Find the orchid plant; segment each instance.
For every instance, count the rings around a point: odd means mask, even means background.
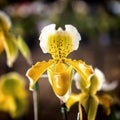
[[[87,89],[90,85],[90,79],[93,73],[93,71],[92,67],[86,64],[85,63],[84,61],[80,60],[74,60],[67,58],[67,55],[71,53],[72,51],[77,50],[79,46],[79,42],[81,39],[81,37],[78,31],[74,26],[70,25],[65,25],[65,29],[64,31],[61,27],[57,29],[55,24],[51,24],[49,25],[44,27],[42,30],[39,38],[40,42],[40,46],[44,54],[45,53],[50,53],[52,56],[52,60],[51,58],[48,62],[46,61],[40,61],[38,62],[29,69],[26,74],[30,81],[30,90],[34,90],[36,84],[39,79],[46,70],[47,72],[49,81],[51,85],[53,90],[58,98],[65,103],[68,99],[71,93],[71,87],[74,71],[76,71],[80,74],[83,79],[83,82]]]
[[[80,40],[81,40],[81,37],[77,29],[73,26],[69,24],[70,25],[65,25],[65,30],[60,27],[57,30],[55,24],[51,24],[46,26],[41,30],[41,33],[39,37],[40,42],[40,46],[43,52],[43,53],[47,53],[51,54],[52,57],[53,58],[47,61],[40,61],[38,62],[30,68],[27,70],[26,75],[30,81],[29,89],[35,92],[36,88],[36,86],[40,77],[42,77],[43,73],[47,71],[47,76],[50,84],[56,96],[62,101],[63,105],[63,109],[61,109],[62,113],[64,113],[63,116],[63,120],[67,120],[66,111],[70,109],[72,105],[76,103],[77,101],[79,104],[79,114],[77,114],[81,116],[76,120],[84,120],[84,112],[85,114],[87,119],[90,120],[95,120],[97,112],[98,106],[100,103],[105,109],[107,114],[109,115],[110,113],[110,105],[112,104],[112,100],[111,96],[105,93],[106,94],[97,94],[103,87],[106,82],[104,74],[98,69],[93,70],[92,66],[86,64],[84,61],[80,60],[73,60],[66,57],[73,51],[78,49]],[[76,94],[71,92],[72,88],[72,80],[75,80],[76,84],[76,87],[82,91],[78,94]],[[117,83],[110,84],[113,89],[116,87]],[[105,89],[112,89],[109,87]],[[35,110],[36,108],[36,103],[35,105]],[[36,119],[37,120],[37,117],[35,117]]]
[[[21,75],[16,72],[11,72],[0,76],[0,111],[6,112],[14,119],[21,117],[26,111],[28,107],[28,100],[27,102],[28,97],[28,93],[25,88],[25,80]],[[1,55],[3,51],[5,51],[7,58],[7,65],[10,67],[12,67],[18,55],[18,50],[20,50],[20,51],[25,58],[30,65],[31,63],[31,54],[29,49],[27,45],[24,41],[22,37],[20,36],[16,37],[11,31],[12,24],[10,19],[8,15],[2,11],[0,11],[0,53]]]
[[[18,50],[20,50],[20,51],[25,58],[30,65],[31,63],[31,56],[30,51],[27,45],[24,41],[21,36],[16,37],[13,33],[10,32],[12,23],[11,22],[11,21],[8,15],[7,16],[4,12],[0,11],[0,54],[4,51],[6,52],[7,58],[7,64],[9,67],[13,67],[12,66],[16,59],[18,54]]]
[[[95,120],[97,109],[99,104],[102,104],[106,110],[107,114],[110,114],[110,107],[112,100],[110,96],[106,94],[102,95],[98,95],[97,93],[102,87],[105,80],[104,74],[98,69],[93,70],[92,66],[88,65],[82,60],[73,60],[66,57],[73,51],[78,49],[81,37],[78,31],[74,26],[70,25],[65,25],[65,30],[60,27],[57,30],[55,24],[51,24],[44,27],[42,30],[39,38],[40,42],[40,46],[43,52],[43,53],[47,53],[51,54],[52,58],[47,61],[39,61],[34,65],[27,71],[26,75],[30,81],[29,89],[34,91],[37,83],[40,77],[42,77],[43,73],[47,71],[48,80],[55,94],[66,106],[69,111],[70,107],[77,102],[79,103],[79,108],[80,120],[84,119],[83,118],[83,108],[87,115],[88,120]],[[23,79],[19,74],[15,73],[10,73],[1,77],[0,78],[0,109],[8,112],[12,115],[10,116],[16,117],[20,116],[24,112],[27,105],[26,99],[27,97],[27,93],[24,89],[24,85],[21,80]],[[11,26],[11,20],[4,12],[0,11],[0,55],[5,50],[7,57],[7,65],[11,68],[18,55],[18,49],[22,53],[26,60],[31,64],[31,55],[28,47],[24,41],[20,36],[16,38],[15,35],[10,32]],[[80,94],[71,93],[72,79],[75,79],[76,87],[81,90]],[[74,75],[75,71],[77,73]],[[16,93],[19,91],[19,94]]]
[[[107,94],[103,94],[99,95],[98,96],[97,91],[99,91],[103,88],[102,87],[106,80],[105,81],[105,77],[103,73],[99,69],[95,68],[93,75],[90,79],[90,83],[91,83],[89,87],[85,87],[87,86],[82,82],[84,81],[82,77],[77,73],[75,74],[74,78],[76,85],[77,88],[81,90],[82,91],[78,94],[72,93],[69,98],[67,102],[66,101],[66,105],[68,109],[68,111],[71,107],[71,106],[77,102],[79,103],[79,108],[80,120],[83,120],[84,118],[83,114],[83,110],[84,108],[87,115],[87,119],[90,120],[95,120],[98,107],[99,103],[100,104],[105,108],[107,116],[108,115],[110,114],[110,106],[112,102],[112,100],[111,96]],[[115,84],[114,86],[116,86]]]

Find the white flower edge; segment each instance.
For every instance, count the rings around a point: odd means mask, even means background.
[[[98,92],[102,87],[103,83],[106,81],[105,78],[105,77],[102,71],[101,71],[97,68],[95,68],[94,71],[94,73],[90,76],[88,80],[89,80],[89,82],[93,75],[94,76],[95,75],[96,76],[99,83],[98,86],[98,90],[97,88]],[[75,84],[77,89],[81,89],[80,86],[80,81],[83,80],[79,74],[77,73],[76,72],[74,76]],[[90,86],[89,85],[89,87],[90,87]]]
[[[79,42],[81,39],[81,37],[78,31],[74,26],[70,25],[65,25],[65,31],[61,28],[59,27],[56,31],[56,27],[55,29],[56,25],[55,24],[51,24],[46,26],[41,30],[41,33],[39,37],[40,42],[40,46],[43,52],[44,53],[48,53],[48,49],[47,45],[49,36],[53,34],[56,34],[58,31],[63,33],[64,34],[69,34],[71,37],[73,45],[73,50],[77,50],[79,46]]]
[[[30,70],[29,68],[26,73],[26,77],[28,77],[30,83],[29,88],[29,90],[34,91],[34,88],[32,88],[34,85],[34,81],[33,80],[28,74]],[[31,88],[31,86],[32,86],[32,87]]]
[[[73,80],[75,81],[75,85],[77,89],[81,89],[80,84],[80,80],[82,80],[81,76],[76,72],[74,76],[74,79]]]
[[[98,82],[99,82],[98,91],[101,90],[101,89],[103,85],[106,80],[105,76],[103,72],[97,68],[95,68],[94,71],[94,73],[97,78]]]
[[[118,82],[116,81],[114,81],[110,83],[108,83],[105,77],[105,76],[102,71],[101,71],[97,68],[94,69],[94,74],[92,74],[89,79],[90,80],[92,76],[93,75],[95,75],[97,78],[98,82],[99,82],[97,91],[101,90],[105,91],[109,91],[113,90],[118,86]],[[75,73],[74,77],[75,85],[77,89],[81,89],[80,86],[80,81],[83,80],[81,77],[78,73]]]
[[[55,33],[55,26],[57,25],[53,24],[52,24],[45,26],[41,31],[41,33],[39,37],[40,42],[40,46],[43,52],[44,53],[48,53],[48,47],[47,46],[48,38],[50,35]]]
[[[116,81],[114,81],[110,83],[106,80],[105,76],[102,71],[98,70],[100,69],[95,68],[95,74],[98,79],[99,83],[99,85],[98,90],[109,91],[113,90],[118,86],[118,82]]]
[[[79,46],[79,42],[81,39],[80,33],[78,31],[74,26],[70,25],[65,25],[65,30],[68,34],[69,32],[70,37],[71,36],[73,44],[73,50],[77,50]]]

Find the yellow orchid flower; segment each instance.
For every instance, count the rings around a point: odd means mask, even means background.
[[[76,83],[76,87],[81,90],[81,93],[79,94],[74,94],[73,92],[66,103],[66,105],[68,109],[69,110],[71,106],[77,102],[79,103],[79,107],[80,119],[82,120],[82,109],[81,111],[82,107],[81,107],[82,105],[85,110],[87,114],[88,120],[95,120],[96,115],[98,106],[100,104],[102,104],[105,109],[106,109],[106,113],[109,114],[110,114],[110,107],[112,100],[110,96],[106,94],[101,95],[97,95],[97,91],[101,90],[102,87],[105,82],[105,77],[103,73],[98,69],[96,68],[94,71],[94,73],[91,78],[90,81],[91,83],[89,87],[87,88],[83,82],[84,81],[78,73],[75,74],[74,79]]]
[[[18,53],[18,48],[20,51],[27,61],[27,62],[31,64],[31,55],[28,47],[24,41],[20,36],[17,38],[10,32],[11,24],[10,18],[4,13],[5,12],[0,11],[0,54],[5,50],[7,57],[7,64],[9,67],[13,67],[12,66],[17,57]]]
[[[0,111],[4,111],[9,113],[13,118],[18,117],[24,114],[24,113],[27,109],[28,103],[27,98],[28,100],[28,93],[26,89],[25,91],[25,81],[24,83],[25,79],[22,76],[15,72],[12,72],[1,76],[0,79]]]
[[[89,79],[93,71],[92,72],[92,67],[85,64],[86,63],[80,60],[74,60],[68,59],[66,58],[68,54],[75,50],[77,50],[79,46],[79,42],[81,39],[81,37],[77,30],[74,26],[70,25],[65,25],[65,30],[61,29],[63,28],[58,28],[56,31],[55,24],[50,24],[42,29],[39,39],[40,41],[40,46],[43,52],[45,53],[49,53],[52,55],[53,59],[50,59],[47,63],[46,61],[38,62],[29,69],[26,74],[30,81],[30,90],[34,90],[34,86],[38,80],[45,71],[47,71],[48,75],[49,81],[57,97],[59,97],[64,103],[67,100],[71,92],[71,86],[73,74],[73,70],[75,70],[84,78],[84,82],[87,87],[90,85]]]

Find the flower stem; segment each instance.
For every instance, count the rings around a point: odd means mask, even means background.
[[[77,115],[77,120],[80,120],[80,116],[79,111]]]
[[[61,103],[61,111],[63,120],[67,120],[68,118],[67,113],[67,109],[65,103]]]
[[[35,85],[33,93],[33,99],[34,113],[34,120],[38,120],[38,81]]]

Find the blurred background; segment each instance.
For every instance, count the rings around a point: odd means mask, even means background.
[[[102,115],[102,119],[109,120],[120,120],[120,0],[98,0],[100,1],[94,0],[0,0],[0,10],[4,11],[8,15],[10,16],[12,23],[12,28],[11,30],[16,36],[20,34],[28,45],[31,51],[33,63],[34,65],[38,61],[48,60],[52,57],[48,54],[43,54],[39,45],[39,40],[38,40],[41,29],[45,26],[49,24],[54,23],[59,27],[60,26],[64,29],[64,24],[71,24],[76,27],[79,31],[81,35],[82,39],[78,50],[70,54],[68,58],[84,60],[87,64],[91,65],[95,68],[96,67],[103,71],[105,75],[108,82],[110,83],[114,81],[117,81],[118,86],[110,93],[115,100],[115,103],[111,106],[112,112],[111,116],[107,116],[102,112],[98,112],[102,109],[100,105],[97,115],[97,120],[101,119],[101,113]],[[39,120],[46,120],[50,119],[55,120],[61,120],[62,118],[60,110],[60,103],[59,99],[55,96],[47,79],[48,78],[41,78],[39,81],[39,100],[38,104],[39,108]],[[27,64],[27,63],[21,55],[20,53],[18,57],[12,68],[9,68],[6,64],[6,56],[3,52],[0,56],[0,76],[6,73],[13,71],[17,72],[25,77],[26,89],[29,93],[28,98],[28,107],[25,113],[21,117],[16,119],[25,120],[34,120],[32,92],[29,89],[29,80],[25,76],[26,72],[31,66]],[[71,108],[72,109],[68,112],[69,120],[75,120],[77,113],[77,104]],[[0,120],[14,120],[7,112],[0,111]],[[73,84],[73,90],[75,90],[74,83]]]

